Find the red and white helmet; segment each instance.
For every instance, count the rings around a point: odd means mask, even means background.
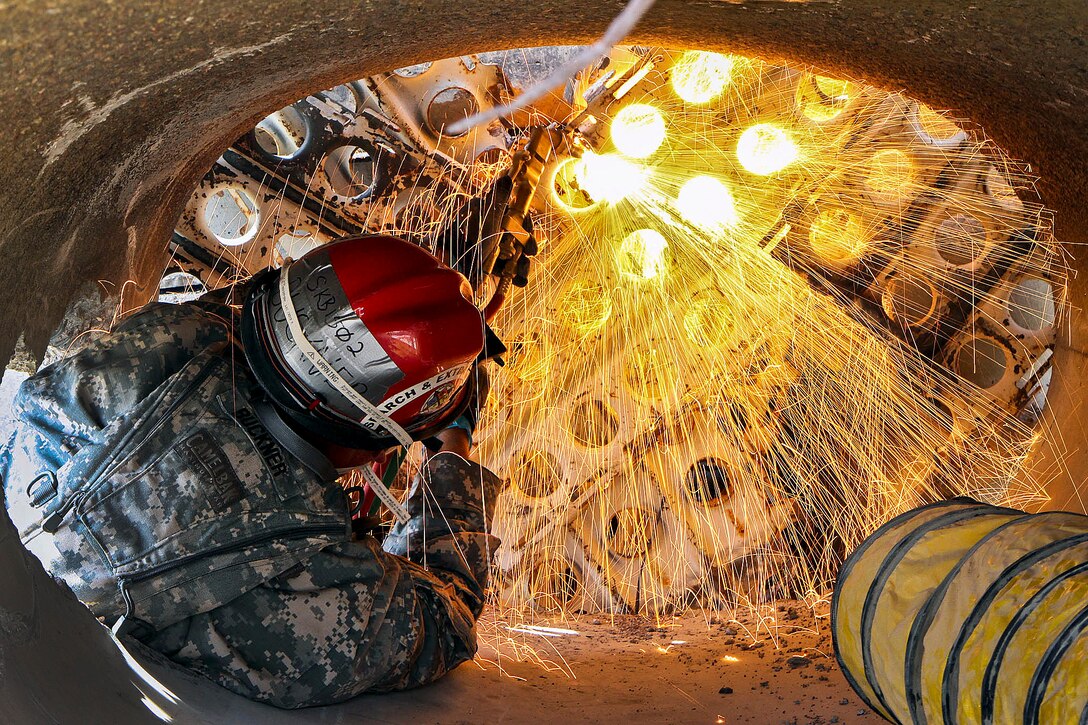
[[[469,281],[428,252],[404,240],[382,235],[344,239],[318,248],[278,270],[270,270],[255,278],[245,298],[242,320],[242,340],[246,358],[259,383],[278,406],[302,427],[321,439],[352,448],[379,450],[431,436],[460,416],[471,398],[472,370],[485,345],[485,324],[480,311],[472,302]]]

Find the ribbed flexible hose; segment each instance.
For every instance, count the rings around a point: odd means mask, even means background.
[[[903,723],[1088,723],[1088,517],[1059,511],[1034,515],[960,498],[924,506],[897,517],[868,538],[842,566],[832,605],[832,626],[837,657],[851,685],[873,709],[893,721]]]

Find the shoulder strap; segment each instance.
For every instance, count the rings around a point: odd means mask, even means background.
[[[331,481],[337,478],[338,474],[331,461],[314,446],[299,435],[285,423],[278,412],[266,399],[254,403],[254,410],[261,423],[278,442],[323,481]]]

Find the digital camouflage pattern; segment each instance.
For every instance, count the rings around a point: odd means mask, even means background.
[[[492,473],[451,453],[433,456],[412,485],[408,506],[412,519],[392,531],[381,548],[374,538],[351,539],[346,500],[331,465],[309,467],[271,435],[260,420],[264,397],[233,344],[233,318],[229,306],[199,303],[148,306],[75,355],[46,368],[23,383],[15,403],[17,431],[0,458],[6,505],[29,548],[107,624],[124,615],[144,642],[235,692],[287,708],[336,702],[368,690],[398,689],[430,682],[475,654],[475,623],[484,603],[490,554],[497,544],[487,532],[499,481]]]

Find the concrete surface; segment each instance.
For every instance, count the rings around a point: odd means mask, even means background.
[[[6,722],[114,723],[157,723],[169,718],[178,723],[238,723],[259,721],[265,725],[294,725],[304,723],[454,724],[587,723],[753,724],[774,725],[883,722],[851,690],[835,663],[826,618],[817,623],[804,605],[786,601],[779,606],[779,625],[772,632],[743,614],[738,621],[709,620],[698,611],[660,621],[634,616],[603,618],[583,614],[556,622],[538,621],[536,633],[514,631],[485,612],[479,659],[465,664],[434,685],[407,692],[363,696],[333,707],[285,711],[258,705],[192,675],[131,642],[117,643],[103,628],[102,637],[81,641],[81,648],[97,642],[95,649],[73,651],[78,656],[93,654],[101,666],[115,670],[112,688],[95,693],[80,691],[83,700],[39,701],[36,709],[24,709],[20,699],[5,701]],[[8,676],[31,692],[34,684],[26,672],[13,672]]]
[[[22,332],[39,357],[72,292],[89,279],[124,283],[126,301],[137,303],[151,296],[166,240],[188,193],[221,150],[262,116],[313,90],[403,65],[473,51],[586,41],[597,34],[622,3],[614,1],[502,3],[491,0],[326,0],[315,4],[277,0],[102,2],[98,0],[0,0],[0,137],[5,141],[5,182],[0,193],[0,357],[7,358]],[[804,62],[907,93],[980,124],[1010,153],[1031,163],[1046,203],[1057,211],[1057,235],[1069,244],[1088,242],[1088,48],[1088,4],[1081,0],[992,0],[972,3],[943,0],[661,0],[631,39],[637,43],[704,48]],[[5,722],[139,722],[151,712],[140,696],[147,688],[84,608],[59,590],[20,547],[7,517],[0,515],[0,693]],[[704,689],[693,695],[677,680],[688,671],[623,680],[643,662],[615,656],[609,646],[599,673],[588,678],[578,699],[548,685],[538,703],[512,709],[505,686],[485,696],[459,674],[444,687],[400,697],[440,722],[502,718],[496,711],[456,712],[463,702],[493,697],[515,722],[524,714],[555,722],[590,713],[607,721],[684,721],[690,712],[644,711],[645,703],[694,704],[693,722],[717,721]],[[1070,286],[1075,312],[1057,356],[1047,434],[1031,466],[1049,485],[1056,506],[1084,507],[1076,489],[1088,467],[1088,441],[1082,411],[1088,388],[1083,302],[1088,296],[1088,281],[1081,273]],[[199,688],[185,701],[213,720],[272,720],[275,714],[233,709]],[[368,699],[343,709],[307,715],[318,722],[366,721],[382,707]],[[603,697],[603,709],[583,712],[614,678],[635,690],[629,699]],[[711,670],[692,664],[691,677]]]

